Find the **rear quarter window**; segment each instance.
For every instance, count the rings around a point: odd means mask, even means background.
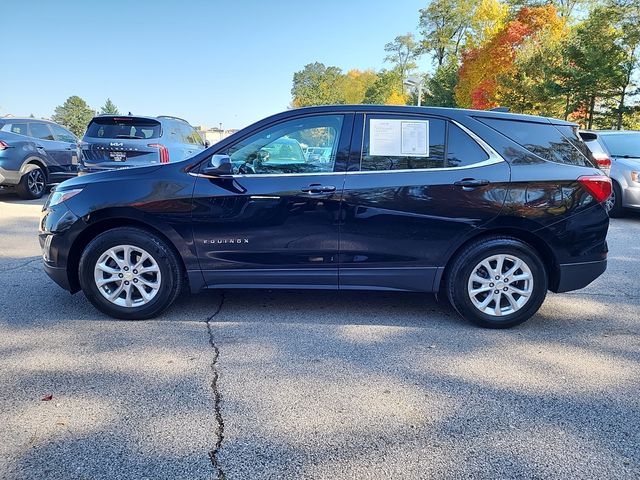
[[[591,157],[585,145],[578,137],[577,132],[572,126],[557,126],[550,124],[489,118],[476,118],[480,121],[504,135],[539,157],[552,162],[580,166],[594,167]]]

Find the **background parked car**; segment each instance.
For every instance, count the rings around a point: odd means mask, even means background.
[[[102,115],[91,119],[81,143],[83,156],[79,169],[81,174],[113,169],[134,167],[182,160],[195,154],[205,148],[205,143],[193,127],[185,120],[168,116],[151,117],[111,115]]]
[[[72,133],[56,123],[28,118],[8,118],[0,120],[0,186],[14,188],[20,197],[27,199],[40,198],[46,190],[47,186],[64,180],[76,175],[80,153],[78,145],[78,139]]]
[[[587,131],[579,133],[591,151],[599,166],[612,177],[613,191],[610,201],[610,216],[615,217],[623,216],[625,209],[640,209],[640,131],[624,131],[612,130],[610,131]]]

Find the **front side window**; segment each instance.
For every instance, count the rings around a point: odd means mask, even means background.
[[[403,117],[394,115],[367,116],[363,142],[361,165],[361,171],[374,171],[420,169],[441,168],[445,167],[445,151],[446,121],[425,117]]]
[[[49,140],[53,141],[54,137],[52,133],[47,124],[35,122],[30,122],[30,128],[31,136],[40,139],[45,140]]]
[[[223,153],[229,155],[235,171],[240,174],[283,174],[333,172],[343,120],[343,115],[323,115],[303,118],[287,121],[267,128],[227,148]],[[311,153],[317,149],[321,149],[322,154]]]
[[[76,138],[72,133],[61,127],[57,125],[50,125],[57,140],[63,142],[73,143],[77,142]]]

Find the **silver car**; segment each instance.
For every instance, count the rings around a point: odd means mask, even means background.
[[[607,172],[613,181],[613,192],[610,201],[610,216],[617,217],[624,215],[625,209],[633,209],[640,210],[640,131],[602,130],[604,131],[586,131],[579,133],[591,151],[600,168]]]

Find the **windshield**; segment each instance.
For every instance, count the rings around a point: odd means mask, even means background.
[[[631,157],[640,158],[640,133],[621,133],[617,134],[600,135],[601,139],[612,156],[617,157]]]

